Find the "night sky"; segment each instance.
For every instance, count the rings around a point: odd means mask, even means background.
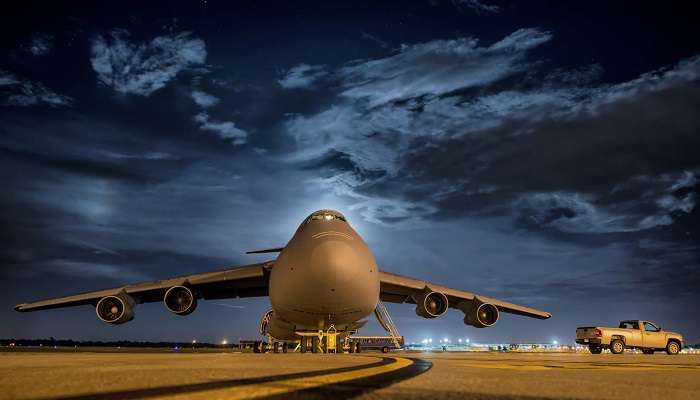
[[[270,306],[267,298],[201,302],[194,315],[177,317],[158,303],[137,306],[135,321],[117,327],[101,323],[88,306],[24,314],[11,310],[16,303],[271,259],[269,255],[244,255],[247,250],[283,246],[309,212],[326,207],[341,210],[373,250],[380,268],[546,310],[555,315],[547,322],[504,314],[496,327],[478,330],[462,324],[463,313],[453,310],[438,320],[421,319],[410,304],[389,306],[400,332],[413,342],[428,337],[468,338],[478,342],[572,342],[577,325],[614,324],[621,319],[649,319],[700,343],[700,211],[700,29],[696,12],[683,5],[593,2],[467,0],[407,2],[229,2],[207,1],[170,2],[40,3],[24,1],[4,6],[0,22],[0,321],[0,337],[209,341],[256,337],[259,318]],[[374,321],[362,333],[382,333]]]

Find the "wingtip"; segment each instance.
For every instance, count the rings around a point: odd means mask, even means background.
[[[22,312],[23,311],[22,309],[26,304],[22,303],[24,304],[19,304],[15,306],[14,305],[14,310],[18,312]]]

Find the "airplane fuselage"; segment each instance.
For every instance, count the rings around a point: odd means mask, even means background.
[[[362,238],[342,217],[324,215],[320,218],[312,219],[314,212],[298,229],[290,241],[280,253],[271,272],[269,284],[269,295],[275,320],[269,334],[278,339],[293,339],[295,331],[311,331],[328,328],[332,325],[339,330],[352,329],[373,312],[379,300],[379,273],[374,256]]]

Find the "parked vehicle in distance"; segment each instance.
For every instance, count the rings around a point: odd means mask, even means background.
[[[667,354],[674,355],[679,353],[684,344],[683,336],[679,333],[662,330],[657,324],[648,321],[638,320],[621,321],[618,328],[596,326],[592,327],[579,327],[576,331],[576,343],[588,345],[591,354],[599,354],[605,349],[609,349],[614,354],[622,354],[626,348],[634,348],[639,349],[645,354],[652,354],[656,351],[665,350]]]
[[[402,336],[396,338],[399,346],[397,348],[396,344],[391,336],[350,336],[350,344],[355,346],[355,352],[359,352],[363,350],[379,350],[384,353],[387,353],[391,350],[404,348],[404,337]]]

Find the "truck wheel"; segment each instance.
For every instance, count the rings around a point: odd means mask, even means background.
[[[589,350],[591,354],[601,354],[602,350],[603,350],[601,346],[591,345],[589,345]]]
[[[671,355],[675,355],[679,353],[680,349],[680,345],[675,341],[669,341],[666,347],[666,350],[667,354]]]
[[[625,345],[623,341],[619,339],[616,339],[612,340],[609,347],[612,354],[621,354],[623,353],[625,349]]]
[[[648,355],[652,355],[654,354],[654,350],[652,349],[644,349],[643,348],[642,353]]]

